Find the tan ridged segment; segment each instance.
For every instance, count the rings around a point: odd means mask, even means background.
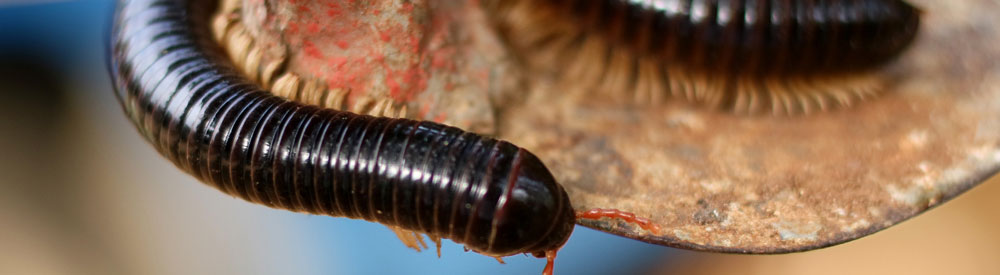
[[[242,6],[242,0],[221,0],[220,3],[218,12],[223,13],[230,13],[237,12]]]
[[[316,80],[305,80],[300,92],[299,101],[303,103],[312,105],[321,106],[322,104],[322,98],[326,91],[326,87],[320,81]]]
[[[370,115],[368,111],[372,110],[375,104],[375,100],[368,96],[360,96],[355,102],[348,111],[355,113],[364,114],[368,114]]]
[[[323,107],[341,110],[345,108],[345,103],[349,90],[341,88],[328,89],[322,100],[321,106]]]
[[[276,95],[293,101],[298,100],[298,96],[301,83],[301,79],[294,74],[284,74],[276,80],[272,89],[271,88],[271,92]]]
[[[243,72],[248,78],[251,81],[259,83],[260,81],[260,64],[263,57],[263,52],[257,47],[251,47],[243,66]]]
[[[234,24],[229,30],[224,39],[227,42],[224,45],[231,60],[237,68],[242,68],[245,62],[245,58],[250,49],[253,44],[253,39],[242,24]]]
[[[235,17],[228,13],[222,13],[212,19],[212,28],[213,38],[222,45],[226,45],[227,41],[226,36],[229,32],[230,29],[237,21]]]
[[[261,71],[260,80],[260,84],[266,89],[270,89],[272,85],[274,80],[278,77],[284,65],[286,59],[283,56],[279,59],[270,61],[265,65]]]

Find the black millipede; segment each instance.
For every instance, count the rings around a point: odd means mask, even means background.
[[[551,257],[565,243],[574,227],[574,213],[567,195],[540,160],[530,152],[509,143],[432,122],[368,116],[305,105],[276,97],[240,75],[213,43],[206,24],[211,1],[161,0],[119,1],[115,23],[111,33],[110,66],[118,98],[124,110],[146,140],[181,169],[209,185],[235,197],[271,207],[316,214],[363,219],[454,240],[481,254],[499,256],[523,253]]]
[[[361,115],[289,101],[268,92],[234,68],[207,28],[212,1],[174,0],[119,1],[110,47],[110,68],[119,102],[140,133],[167,159],[205,183],[235,197],[271,207],[309,213],[363,219],[456,241],[482,254],[497,256],[527,253],[551,259],[574,229],[574,212],[567,194],[536,156],[512,144],[432,122]],[[737,110],[771,109],[775,112],[794,112],[849,103],[852,96],[866,94],[867,74],[900,54],[915,37],[919,23],[919,10],[900,0],[830,0],[824,1],[762,0],[615,0],[593,1],[547,0],[483,1],[501,20],[511,20],[500,27],[518,51],[546,53],[529,61],[564,65],[572,80],[587,85],[597,81],[648,96],[662,91]]]
[[[877,92],[883,80],[871,73],[904,51],[914,39],[919,27],[920,11],[902,0],[611,0],[589,1],[567,0],[516,0],[512,1],[486,1],[497,16],[501,30],[530,64],[560,64],[556,70],[567,82],[600,87],[617,94],[633,90],[639,103],[647,101],[651,94],[665,93],[722,108],[744,112],[771,111],[777,113],[795,113],[846,105]]]

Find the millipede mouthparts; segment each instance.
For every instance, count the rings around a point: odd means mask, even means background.
[[[459,242],[479,253],[498,257],[527,252],[537,256],[551,259],[568,238],[574,227],[574,213],[567,194],[538,158],[529,152],[509,143],[432,122],[362,115],[292,102],[263,90],[227,63],[223,52],[212,40],[205,1],[167,0],[135,0],[119,2],[112,38],[110,64],[118,98],[124,110],[146,140],[181,169],[225,193],[265,206],[316,214],[364,219]]]

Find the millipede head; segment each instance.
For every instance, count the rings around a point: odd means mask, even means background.
[[[561,183],[570,184],[575,205],[590,208],[577,223],[643,241],[700,250],[742,253],[786,253],[830,246],[876,232],[950,199],[1000,170],[1000,124],[989,119],[1000,117],[996,40],[1000,40],[1000,22],[992,11],[996,0],[922,1],[930,12],[912,61],[881,69],[908,46],[918,30],[920,12],[901,0],[598,0],[440,1],[485,4],[496,17],[519,23],[501,27],[526,64],[557,66],[554,73],[591,97],[583,100],[539,89],[519,101],[502,98],[505,107],[480,113],[499,117],[498,133],[548,158]],[[463,243],[472,250],[494,256],[528,253],[549,258],[548,275],[556,252],[573,230],[573,213],[568,194],[534,155],[509,143],[432,122],[359,115],[399,116],[416,113],[425,118],[443,116],[430,108],[457,109],[446,102],[411,112],[393,105],[419,95],[394,93],[365,97],[351,83],[288,73],[302,55],[343,54],[341,43],[328,44],[330,52],[297,51],[307,45],[266,46],[289,33],[272,32],[271,39],[260,39],[261,29],[244,27],[238,3],[274,3],[283,1],[222,0],[221,17],[208,21],[209,1],[120,0],[109,63],[121,105],[141,134],[174,164],[213,187],[247,201],[287,210],[364,219]],[[803,113],[849,105],[880,92],[886,86],[893,94],[850,111],[786,119],[734,117],[673,104],[654,109],[612,104],[593,90],[646,103],[667,95],[739,112]],[[492,79],[495,73],[449,66],[454,53],[436,48],[439,58],[428,58],[419,51],[436,39],[402,39],[416,69],[437,66],[445,72],[473,72],[477,80]],[[273,13],[302,21],[307,33],[312,19],[343,19],[334,12],[310,18],[293,13]],[[347,62],[325,62],[315,71],[342,76]],[[407,69],[392,80],[420,84],[420,72]],[[882,72],[900,73],[899,85],[893,84]],[[394,37],[378,31],[372,39],[359,45]],[[426,1],[367,1],[396,5]],[[474,103],[483,96],[447,102]],[[349,31],[371,32],[348,23]],[[414,10],[391,8],[409,17]],[[464,28],[471,19],[448,25]],[[494,60],[474,60],[493,68]],[[474,89],[490,81],[470,81]],[[581,19],[556,21],[567,14]],[[539,2],[563,9],[542,9]]]
[[[575,219],[573,210],[567,194],[536,156],[520,148],[518,154],[507,180],[508,188],[501,200],[493,220],[494,235],[484,253],[492,255],[509,255],[519,253],[531,253],[537,257],[544,257],[546,251],[557,250],[567,241],[573,229]]]

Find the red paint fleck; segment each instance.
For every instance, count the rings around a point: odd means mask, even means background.
[[[389,31],[384,31],[380,32],[380,38],[382,41],[387,43],[391,41],[392,33]]]
[[[322,53],[311,41],[307,40],[303,42],[303,51],[309,56],[313,58],[322,59],[324,58]]]
[[[601,209],[594,209],[584,212],[576,213],[576,219],[590,219],[597,220],[602,218],[621,219],[626,222],[634,224],[645,230],[652,232],[654,234],[659,235],[661,230],[659,226],[645,218],[637,217],[635,214],[614,209]]]
[[[425,89],[427,84],[427,73],[415,64],[409,68],[401,71],[397,71],[386,68],[387,72],[385,81],[391,97],[398,102],[410,102],[417,94]]]
[[[413,53],[419,53],[420,47],[420,37],[415,36],[411,36],[413,37],[410,37],[409,42],[408,49]]]
[[[334,2],[330,2],[332,3],[327,3],[328,10],[327,8],[326,14],[331,17],[338,17],[342,15],[343,13],[342,8],[339,3]]]
[[[429,105],[431,104],[426,104],[421,106],[418,112],[418,117],[422,118],[426,118],[430,111],[431,106]]]
[[[391,76],[387,76],[385,81],[386,85],[390,91],[390,95],[394,98],[398,97],[399,91],[400,89],[399,84],[396,79],[396,78]]]
[[[308,23],[306,28],[308,33],[314,34],[319,32],[319,28],[320,29],[318,24],[314,22],[309,22],[311,23]]]
[[[344,40],[339,40],[334,43],[340,48],[343,49],[347,49],[349,46],[349,42],[348,42]]]
[[[343,69],[346,63],[347,63],[347,59],[343,57],[332,57],[328,59],[328,65],[331,67],[335,69]]]
[[[452,59],[456,54],[456,50],[453,48],[445,48],[431,52],[430,57],[430,65],[435,69],[454,71],[455,69],[455,65]]]
[[[447,114],[443,112],[440,112],[439,114],[432,119],[432,121],[440,123],[443,123],[447,118]]]

